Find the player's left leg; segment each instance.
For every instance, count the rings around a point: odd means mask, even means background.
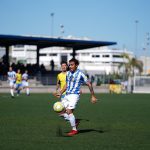
[[[26,93],[29,97],[30,93],[29,87],[26,87]]]
[[[17,84],[17,96],[21,95],[20,94],[21,89],[22,91],[22,84]]]
[[[73,112],[76,106],[79,99],[79,95],[75,94],[70,94],[72,95],[68,95],[68,98],[67,96],[69,103],[69,104],[66,110],[69,117],[70,124],[72,128],[72,129],[68,134],[68,136],[72,136],[76,134],[78,134],[77,125],[76,127],[77,123],[76,125],[76,120],[74,115]]]
[[[30,94],[29,84],[30,83],[26,82],[26,93],[28,97]]]
[[[76,121],[75,117],[73,113],[73,110],[67,109],[67,111],[69,114],[69,119],[72,129],[72,130],[66,135],[71,136],[78,134],[78,131],[76,125]]]
[[[21,95],[20,94],[19,83],[17,86],[17,90],[16,88],[17,92],[17,96]]]
[[[14,83],[12,82],[9,83],[10,87],[10,93],[12,98],[14,98]]]

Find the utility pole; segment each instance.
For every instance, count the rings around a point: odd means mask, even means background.
[[[49,14],[51,15],[51,35],[53,38],[54,34],[54,13]]]
[[[138,25],[139,21],[137,20],[135,20],[135,55],[139,54],[138,53]]]

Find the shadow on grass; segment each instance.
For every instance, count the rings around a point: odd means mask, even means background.
[[[81,133],[94,132],[102,133],[107,132],[103,130],[91,129],[81,129],[83,130],[78,130],[79,133]]]
[[[107,131],[102,130],[92,129],[81,129],[83,130],[78,130],[79,133],[77,134],[82,134],[86,133],[91,132],[103,133]],[[57,135],[57,137],[74,137],[72,136],[68,136],[67,133],[68,132],[62,133],[62,130],[58,130]],[[75,136],[77,136],[76,134]]]
[[[107,130],[98,129],[94,129],[88,128],[90,129],[80,129],[78,130],[79,134],[82,134],[90,132],[94,132],[101,133],[107,132]],[[59,137],[71,137],[73,136],[68,136],[67,133],[69,132],[65,132],[65,135],[62,131],[62,129],[60,125],[57,127],[56,134],[56,136]],[[82,121],[90,121],[87,119],[76,119],[81,122]]]
[[[99,129],[101,130],[95,129],[82,129],[77,131],[80,133],[94,132],[103,133],[107,131],[105,130],[103,130]],[[83,121],[91,121],[87,119],[76,119],[79,120],[80,122]]]

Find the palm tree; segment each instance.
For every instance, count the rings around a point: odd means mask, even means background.
[[[125,72],[127,79],[130,75],[130,77],[133,77],[135,73],[135,69],[137,69],[141,75],[142,71],[143,73],[143,63],[137,59],[135,58],[130,57],[127,53],[123,53],[122,56],[124,58],[125,62],[124,62],[119,65],[119,69],[120,68],[124,67],[125,68]]]
[[[126,53],[123,53],[122,56],[124,58],[125,62],[120,64],[119,67],[120,68],[124,67],[125,69],[125,79],[128,80],[128,87],[129,91],[133,92],[131,91],[133,91],[133,78],[135,73],[135,69],[137,69],[141,75],[142,71],[143,73],[143,63],[135,58],[131,57]]]

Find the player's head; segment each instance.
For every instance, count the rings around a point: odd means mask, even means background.
[[[28,72],[28,70],[25,70],[26,75]]]
[[[9,71],[12,71],[13,70],[11,66],[9,67]]]
[[[77,59],[73,58],[70,60],[69,61],[69,68],[71,72],[73,72],[77,69],[79,65],[79,61]]]
[[[68,66],[67,62],[63,61],[62,60],[61,65],[62,72],[66,72],[68,67]]]
[[[17,73],[21,73],[21,70],[19,69],[18,68]]]

